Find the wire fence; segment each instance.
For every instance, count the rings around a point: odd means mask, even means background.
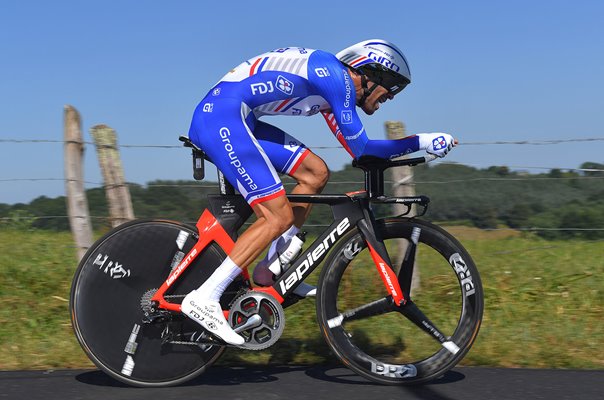
[[[604,141],[604,137],[589,137],[585,138],[561,139],[540,140],[534,139],[529,140],[507,141],[474,141],[462,142],[457,146],[474,146],[497,145],[533,145],[537,146],[550,145],[569,143],[594,142]],[[572,172],[604,172],[604,169],[583,168],[565,167],[509,165],[507,168],[523,170],[553,170],[555,169]],[[45,139],[21,139],[7,138],[5,139],[0,139],[0,144],[4,143],[25,144],[65,144],[65,140]],[[182,145],[142,144],[117,144],[117,148],[142,149],[183,149]],[[312,150],[342,150],[341,146],[308,146]],[[456,165],[463,165],[471,167],[481,167],[470,163],[460,163],[444,161],[436,161],[435,164]],[[17,180],[60,180],[60,178],[21,178]],[[95,146],[95,142],[83,141],[83,144]],[[3,179],[2,181],[14,181],[10,179]],[[98,184],[95,181],[90,184]]]
[[[460,143],[459,146],[486,145],[550,145],[568,143],[591,142],[604,141],[604,137],[589,137],[587,138],[557,139],[546,139],[548,140],[533,139],[510,141],[469,141]],[[0,143],[56,143],[63,144],[64,140],[48,139],[22,139],[7,138],[3,139],[0,139]],[[118,147],[129,148],[182,148],[182,145],[167,145],[145,144],[118,144]],[[313,148],[328,149],[339,149],[342,147],[336,146],[320,146]],[[84,141],[83,144],[95,145],[95,142]]]
[[[529,177],[517,176],[487,177],[425,181],[417,180],[408,185],[443,185],[476,182],[502,182],[555,181],[592,181],[597,182],[604,179],[604,173],[600,176],[589,176],[583,175],[569,176],[535,176]],[[604,141],[604,137],[585,137],[583,138],[540,140],[535,139],[510,141],[471,141],[460,143],[460,146],[515,145],[532,145],[536,146],[553,145],[568,143],[593,142]],[[508,230],[529,232],[550,231],[567,231],[572,232],[593,231],[597,232],[604,231],[604,228],[589,228],[571,227],[557,228],[535,227],[521,227],[517,228],[501,228],[483,229],[487,231],[503,231]],[[597,173],[604,172],[604,169],[533,166],[519,166],[511,165],[506,168],[522,170],[556,170],[578,173]],[[190,184],[150,183],[143,185],[129,183],[130,186],[157,187],[172,187],[206,189],[218,187],[215,182]],[[6,138],[0,140],[0,144],[65,144],[65,140],[43,139],[22,139]],[[138,149],[182,149],[182,145],[142,144],[118,144],[117,148]],[[29,178],[14,178],[0,179],[0,183],[55,181],[68,182],[66,178],[50,177],[33,177]],[[68,215],[45,215],[43,216],[22,216],[0,217],[0,222],[20,220],[67,219]],[[330,185],[362,185],[364,181],[329,181]],[[308,146],[312,150],[320,150],[341,149],[341,146]],[[461,165],[471,167],[477,167],[476,165],[442,161],[435,164],[448,165]],[[102,188],[106,187],[103,182],[88,181],[82,183]],[[105,216],[90,216],[94,220],[111,220]],[[327,227],[329,224],[307,224],[308,227]],[[285,180],[283,185],[290,186],[297,183]],[[84,144],[94,146],[95,142],[85,141]],[[385,183],[391,185],[397,183],[387,179]]]

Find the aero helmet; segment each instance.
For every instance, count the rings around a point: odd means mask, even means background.
[[[336,56],[341,62],[357,71],[361,74],[363,83],[364,93],[363,97],[359,100],[358,104],[362,104],[366,98],[377,86],[367,89],[364,76],[366,76],[372,81],[388,89],[391,94],[396,94],[403,90],[411,81],[411,75],[408,63],[401,50],[393,44],[387,41],[379,39],[372,39],[363,41],[353,45],[337,53]]]

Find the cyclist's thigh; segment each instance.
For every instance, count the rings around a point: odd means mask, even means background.
[[[253,117],[248,118],[247,122],[241,119],[243,103],[239,100],[226,98],[213,101],[213,107],[204,109],[204,102],[200,103],[195,112],[189,135],[193,142],[203,149],[214,163],[222,172],[229,181],[245,198],[250,205],[277,197],[285,194],[282,183],[269,158],[252,133],[249,124],[255,123]]]
[[[292,176],[301,164],[303,160],[310,152],[304,144],[279,128],[261,121],[257,121],[254,131],[254,135],[268,156],[274,167],[278,172]]]

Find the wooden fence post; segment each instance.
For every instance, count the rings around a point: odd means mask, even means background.
[[[76,109],[69,105],[64,106],[64,161],[67,202],[68,215],[71,229],[77,249],[78,261],[81,260],[85,253],[93,242],[93,236],[88,204],[84,187],[82,162],[84,150],[84,146],[82,138],[81,121],[80,115]]]
[[[113,129],[105,125],[97,125],[91,128],[91,135],[95,142],[98,157],[103,176],[106,196],[108,203],[111,225],[115,227],[134,218],[134,216],[129,189],[125,184],[124,174],[117,144],[116,134]]]
[[[390,169],[393,183],[393,195],[397,197],[410,196],[415,196],[415,187],[413,183],[413,168],[405,166]],[[386,121],[385,126],[388,139],[401,139],[406,137],[406,127],[402,122],[396,121]],[[407,242],[403,239],[399,239],[398,244],[399,252],[392,258],[396,266],[400,265],[403,257],[407,248]],[[415,264],[411,288],[412,292],[420,287],[420,273],[417,261]],[[406,211],[406,206],[396,204],[393,206],[396,214],[400,214]],[[407,216],[415,216],[415,210],[413,207]],[[419,254],[419,248],[417,254]]]

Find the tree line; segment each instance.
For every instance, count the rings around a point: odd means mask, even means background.
[[[425,218],[433,221],[466,224],[486,229],[504,226],[523,229],[535,227],[550,229],[536,232],[546,238],[577,238],[592,239],[604,237],[604,231],[590,230],[604,228],[604,172],[588,170],[604,170],[604,164],[587,162],[580,165],[584,172],[565,172],[555,169],[539,174],[531,174],[495,166],[483,169],[453,164],[422,165],[414,168],[414,180],[417,194],[424,194],[432,199]],[[206,195],[219,192],[217,187],[210,182],[182,181],[162,181],[158,180],[143,185],[129,184],[135,215],[139,218],[164,218],[194,223],[207,204]],[[69,230],[66,207],[65,197],[50,198],[41,196],[26,204],[0,204],[0,222],[4,226],[58,230]],[[324,193],[341,193],[363,189],[363,173],[349,165],[342,170],[333,172]],[[109,229],[107,204],[102,187],[86,190],[94,229],[103,231]],[[332,220],[329,206],[315,205],[307,225],[323,225]],[[390,214],[391,210],[385,206],[380,206],[376,211],[381,215]],[[291,189],[293,180],[285,178],[286,189]],[[578,230],[564,230],[567,228],[578,228]],[[357,183],[341,183],[337,182],[361,182]]]

